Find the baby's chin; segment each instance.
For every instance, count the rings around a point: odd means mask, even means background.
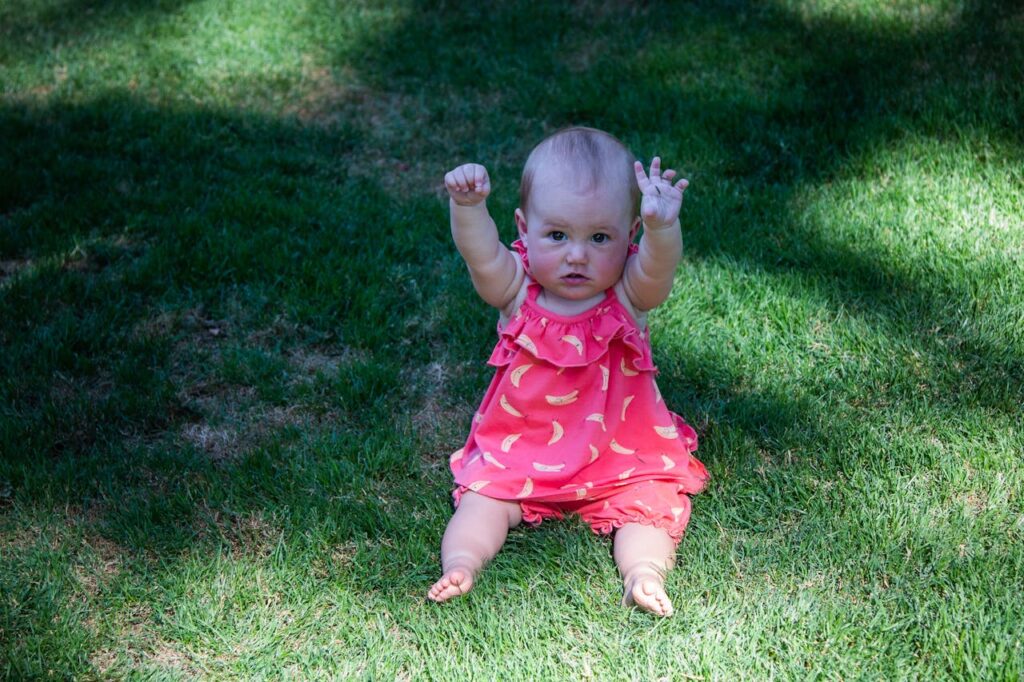
[[[587,280],[582,283],[572,285],[568,285],[558,280],[551,282],[545,282],[539,279],[538,281],[545,290],[558,296],[563,299],[570,301],[583,301],[604,293],[608,289],[614,286],[615,282],[610,282],[606,283],[593,280]]]

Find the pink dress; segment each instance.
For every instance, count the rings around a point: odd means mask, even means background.
[[[709,477],[704,465],[691,454],[697,447],[696,432],[665,405],[656,383],[647,327],[641,330],[610,288],[603,301],[581,314],[565,318],[537,305],[541,286],[529,280],[527,298],[514,316],[498,328],[499,340],[488,361],[497,371],[474,418],[465,446],[449,458],[457,486],[453,494],[457,505],[465,489],[493,498],[518,501],[527,523],[578,512],[596,533],[606,533],[627,523],[637,522],[664,528],[678,543],[691,514],[688,495],[701,491]],[[517,242],[515,246],[526,263],[525,249]]]

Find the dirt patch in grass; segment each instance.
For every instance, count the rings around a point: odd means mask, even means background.
[[[329,374],[336,372],[343,363],[356,359],[356,354],[345,351],[338,353],[329,353],[319,349],[306,347],[290,349],[287,353],[290,364],[304,375],[312,376],[318,373]]]
[[[974,491],[960,496],[960,501],[965,511],[970,515],[975,517],[980,515],[989,507],[986,499],[982,494],[977,491]]]
[[[175,438],[205,453],[215,461],[231,461],[245,455],[290,427],[306,430],[318,430],[335,419],[331,414],[316,414],[299,405],[287,406],[269,406],[258,400],[255,389],[251,387],[225,386],[206,386],[205,390],[213,390],[203,395],[189,397],[186,404],[200,416],[199,420],[184,424],[178,429]]]
[[[428,365],[418,374],[424,396],[423,402],[419,409],[413,414],[412,420],[414,428],[419,432],[436,432],[440,426],[446,412],[441,406],[446,396],[447,372],[445,366],[439,362],[433,362]]]
[[[449,455],[463,445],[479,397],[475,396],[470,401],[461,401],[452,397],[451,382],[470,369],[469,365],[442,361],[436,361],[408,372],[405,383],[410,388],[413,398],[411,414],[411,425],[421,444],[422,449],[421,466],[426,470],[438,471],[447,469]]]
[[[120,574],[124,559],[130,553],[125,548],[101,536],[90,533],[84,537],[84,544],[87,549],[86,553],[80,553],[74,567],[75,576],[87,599],[92,598],[99,594],[106,585]]]
[[[353,149],[340,162],[350,177],[364,179],[388,189],[407,194],[412,190],[444,197],[443,178],[454,150],[464,148],[466,139],[483,139],[490,117],[485,114],[468,116],[467,111],[491,112],[502,106],[503,93],[490,90],[486,92],[469,92],[457,89],[438,89],[426,94],[368,84],[351,65],[333,66],[319,63],[308,55],[303,64],[301,91],[283,113],[312,128],[343,131],[352,139]],[[426,120],[436,121],[429,136],[415,134]],[[486,159],[492,171],[499,158]]]
[[[265,557],[270,555],[282,538],[282,530],[266,519],[261,512],[256,511],[232,516],[220,529],[231,545],[232,555],[236,557]]]
[[[13,259],[11,260],[0,260],[0,285],[9,278],[24,270],[29,268],[33,265],[33,261],[29,259]]]
[[[146,653],[146,661],[164,669],[170,669],[184,674],[189,678],[199,677],[200,670],[195,664],[194,658],[177,644],[164,640],[157,642],[151,651]]]
[[[262,348],[270,355],[283,360],[287,370],[289,387],[313,380],[319,374],[332,374],[345,360],[344,353],[329,353],[317,348],[295,346],[279,351],[273,347],[282,340],[300,336],[302,331],[282,318],[276,319],[271,326],[246,332],[248,323],[242,310],[238,318],[216,317],[198,307],[175,311],[161,311],[137,324],[134,331],[135,337],[150,339],[161,337],[173,339],[170,360],[170,379],[175,387],[176,398],[188,420],[175,426],[170,432],[175,440],[205,453],[217,461],[234,459],[250,451],[287,427],[315,428],[331,415],[316,414],[300,404],[272,405],[261,399],[258,386],[234,382],[209,369],[222,366],[227,349]]]

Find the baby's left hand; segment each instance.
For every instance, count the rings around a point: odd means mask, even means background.
[[[641,212],[645,228],[657,229],[674,224],[678,218],[684,191],[688,185],[688,180],[682,178],[674,184],[670,181],[678,174],[670,168],[662,173],[660,167],[661,162],[660,157],[654,156],[650,168],[650,177],[645,173],[642,163],[638,161],[634,165],[637,181],[642,193]]]

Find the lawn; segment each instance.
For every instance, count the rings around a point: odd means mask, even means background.
[[[7,0],[0,5],[0,678],[307,679],[1020,679],[1024,669],[1024,15],[1017,2],[783,0],[670,3],[189,0]],[[496,314],[477,298],[449,235],[443,173],[461,161],[486,163],[496,188],[489,203],[504,238],[511,240],[521,162],[543,135],[569,124],[592,125],[618,134],[646,162],[656,153],[691,180],[682,213],[684,252],[672,296],[650,318],[662,394],[698,431],[712,484],[694,500],[693,518],[667,586],[678,611],[670,620],[623,608],[609,543],[576,519],[516,530],[469,597],[436,606],[423,598],[439,572],[439,542],[451,510],[447,455],[460,446],[487,382]]]

